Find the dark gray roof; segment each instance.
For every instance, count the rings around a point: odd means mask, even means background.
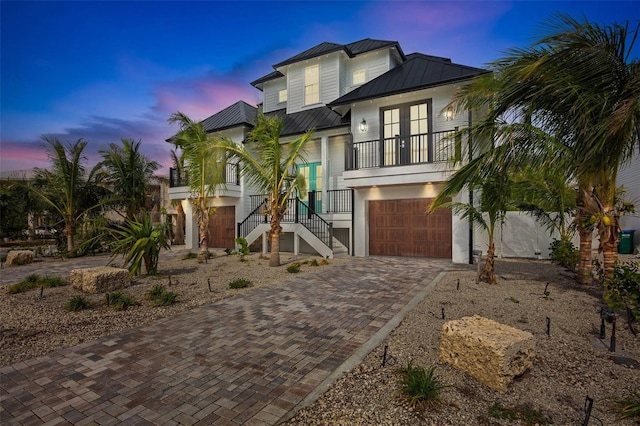
[[[396,47],[400,56],[404,60],[405,56],[397,41],[378,40],[367,38],[362,40],[344,45],[330,42],[323,42],[301,53],[287,59],[273,66],[275,68],[313,58],[337,51],[344,51],[350,57],[351,57],[371,51],[387,47]],[[280,72],[276,71],[262,77],[250,83],[255,87],[267,81],[284,76]]]
[[[277,116],[284,120],[284,127],[281,136],[289,136],[304,133],[311,129],[318,131],[347,126],[350,124],[350,114],[347,114],[343,117],[328,107],[324,106],[291,114],[286,114],[286,109],[282,109],[264,114],[268,117]]]
[[[210,132],[219,131],[234,127],[241,125],[247,125],[252,126],[256,123],[257,108],[250,105],[243,101],[239,101],[202,121],[205,131]]]
[[[490,71],[453,63],[449,59],[416,53],[407,55],[407,61],[343,96],[330,103],[329,106],[336,106],[358,101],[396,94],[452,83],[457,81],[466,80]]]
[[[263,83],[267,81],[273,80],[278,78],[285,77],[282,73],[278,71],[274,71],[262,77],[257,79],[250,83],[252,86],[257,87]]]

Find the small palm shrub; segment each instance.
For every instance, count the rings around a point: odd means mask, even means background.
[[[182,260],[184,260],[197,259],[198,255],[197,253],[192,252],[188,252],[182,256]]]
[[[577,264],[578,264],[580,255],[579,251],[568,238],[563,238],[561,239],[554,239],[550,246],[550,255],[551,259],[557,262],[562,266],[570,270],[575,270]]]
[[[129,308],[127,307],[138,305],[138,303],[130,296],[120,291],[115,291],[110,293],[107,293],[105,297],[107,305],[113,307],[117,310],[125,310]]]
[[[250,252],[247,241],[245,238],[239,237],[235,239],[236,245],[237,243],[240,247],[238,248],[238,252],[243,256],[248,255]]]
[[[10,286],[8,290],[10,294],[15,294],[24,292],[39,287],[43,287],[48,288],[64,286],[69,284],[60,277],[41,277],[36,274],[30,274],[21,281],[17,283]]]
[[[161,294],[154,299],[154,305],[157,306],[168,306],[178,302],[178,296],[177,294],[173,292],[163,291]]]
[[[296,273],[300,272],[300,264],[296,262],[292,264],[286,268],[286,271],[290,273]]]
[[[319,266],[318,260],[316,259],[312,259],[312,260],[308,262],[309,266],[315,267]]]
[[[640,387],[634,389],[629,389],[627,396],[613,400],[612,409],[617,412],[620,419],[635,419],[636,421],[640,421]]]
[[[425,370],[421,366],[414,367],[411,360],[406,367],[399,367],[396,371],[400,378],[400,383],[401,387],[397,395],[413,408],[423,409],[438,404],[441,399],[441,392],[446,386],[439,379],[434,376],[435,366]]]
[[[87,299],[81,295],[74,296],[66,303],[65,308],[66,310],[75,312],[78,311],[88,309],[91,307],[91,303]]]
[[[155,285],[152,289],[147,292],[146,295],[147,299],[153,300],[161,296],[164,292],[164,287],[161,285]]]
[[[239,278],[229,283],[229,288],[234,289],[245,288],[249,287],[253,285],[251,281],[243,278]]]

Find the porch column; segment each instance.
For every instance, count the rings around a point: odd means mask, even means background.
[[[321,181],[322,207],[322,213],[327,213],[328,207],[328,190],[330,170],[329,165],[329,153],[328,136],[321,136],[321,157],[322,177]]]
[[[190,249],[197,249],[199,244],[198,231],[197,220],[194,214],[194,210],[193,205],[188,199],[183,205],[184,212],[185,216],[185,248]]]

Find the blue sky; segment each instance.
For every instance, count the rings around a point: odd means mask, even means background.
[[[558,11],[607,25],[628,20],[634,25],[640,20],[640,1],[333,1],[233,2],[211,1],[182,2],[164,1],[46,1],[38,2],[1,0],[0,5],[0,94],[0,172],[48,166],[41,138],[43,134],[56,136],[65,142],[83,138],[89,142],[86,153],[91,166],[98,161],[98,150],[123,138],[141,140],[144,154],[166,166],[159,173],[168,174],[170,145],[164,141],[177,130],[166,123],[174,111],[182,111],[194,119],[203,119],[240,99],[254,105],[261,100],[261,93],[248,83],[274,70],[272,65],[324,41],[348,43],[367,38],[398,41],[405,53],[419,52],[451,58],[454,62],[479,67],[499,58],[509,47],[526,47],[541,34],[541,24]]]

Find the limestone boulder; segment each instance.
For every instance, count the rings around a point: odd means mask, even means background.
[[[533,334],[476,315],[445,323],[442,327],[440,349],[440,359],[467,373],[491,388],[500,392],[505,392],[508,386],[516,376],[520,375],[533,366],[533,362],[535,355],[535,346]]]
[[[107,266],[77,269],[72,270],[70,274],[70,282],[72,287],[79,289],[87,293],[104,293],[129,287],[131,280],[127,269],[118,268]]]
[[[32,263],[34,260],[34,252],[30,250],[12,250],[7,253],[6,264],[8,266],[16,266],[28,264]]]

